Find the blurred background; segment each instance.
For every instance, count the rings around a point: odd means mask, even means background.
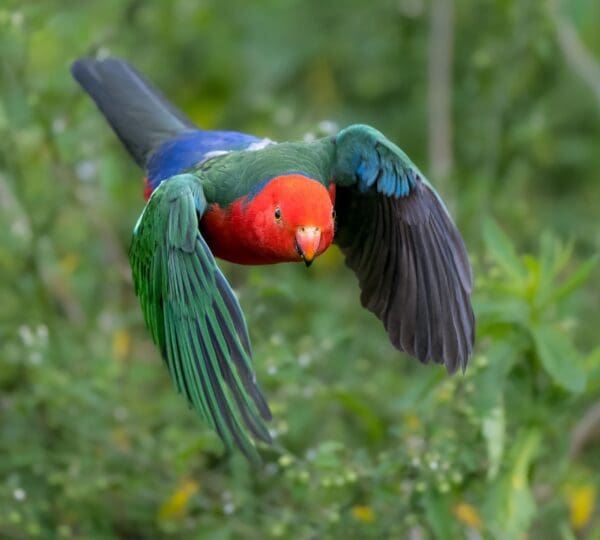
[[[533,0],[393,0],[329,2],[318,0],[27,1],[3,0],[0,17],[0,538],[376,539],[600,539],[600,271],[594,257],[600,246],[600,3],[596,0],[545,1]],[[335,247],[308,270],[302,265],[247,268],[222,264],[248,317],[258,375],[275,413],[272,428],[283,451],[263,450],[264,469],[254,470],[239,455],[225,456],[222,445],[175,392],[145,327],[132,286],[127,254],[132,228],[143,206],[142,176],[94,107],[68,74],[70,62],[80,55],[120,55],[136,65],[202,127],[244,131],[278,140],[318,136],[357,121],[372,124],[403,148],[439,188],[465,237],[476,273],[477,350],[466,374],[448,377],[440,366],[423,366],[392,348],[380,323],[359,305],[357,282]]]

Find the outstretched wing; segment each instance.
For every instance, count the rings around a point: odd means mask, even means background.
[[[146,324],[166,363],[176,387],[186,398],[188,402],[218,433],[228,447],[237,446],[251,459],[256,460],[258,456],[248,432],[256,439],[269,443],[270,437],[263,421],[271,418],[270,411],[258,385],[252,369],[250,342],[243,314],[235,295],[220,271],[198,228],[199,221],[207,205],[200,183],[195,176],[187,174],[170,178],[155,190],[135,228],[130,254],[135,290],[140,300]]]
[[[335,139],[336,153],[332,174],[337,187],[336,210],[338,225],[336,240],[346,257],[346,263],[357,275],[361,289],[361,303],[382,321],[394,346],[413,355],[425,363],[432,361],[444,364],[451,374],[460,366],[464,371],[474,343],[475,323],[470,300],[472,273],[464,243],[441,199],[404,152],[370,126],[356,125],[342,130]]]

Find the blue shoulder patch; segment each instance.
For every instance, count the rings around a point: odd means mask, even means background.
[[[182,173],[202,162],[214,152],[226,152],[236,150],[243,150],[252,144],[262,141],[257,137],[237,132],[225,131],[208,131],[194,130],[183,133],[178,137],[161,145],[149,159],[147,167],[147,174],[150,187],[154,189],[165,179]]]

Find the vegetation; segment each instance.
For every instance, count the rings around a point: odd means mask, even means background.
[[[599,539],[600,418],[600,271],[593,258],[599,247],[600,169],[600,7],[594,0],[572,0],[567,3],[520,0],[469,2],[428,2],[421,0],[323,2],[315,0],[139,1],[108,0],[27,2],[7,0],[0,11],[0,538],[120,538],[301,539],[368,538]],[[237,129],[276,139],[298,138],[355,122],[371,123],[399,144],[441,190],[466,237],[476,274],[477,351],[466,374],[448,377],[440,366],[422,366],[392,348],[380,323],[359,305],[357,281],[334,249],[307,270],[302,264],[249,268],[223,264],[248,317],[258,374],[272,406],[277,447],[263,450],[265,466],[257,471],[237,455],[225,455],[220,441],[187,408],[173,388],[146,331],[132,287],[127,255],[131,231],[143,204],[141,175],[67,71],[76,56],[96,53],[123,56],[134,63],[203,127]],[[444,57],[452,68],[444,75]]]

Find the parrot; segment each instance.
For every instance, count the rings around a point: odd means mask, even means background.
[[[303,262],[308,266],[334,243],[340,248],[347,266],[357,275],[361,304],[381,320],[392,345],[422,362],[443,364],[450,374],[460,368],[464,373],[475,342],[475,319],[471,303],[473,274],[464,242],[440,196],[408,156],[374,127],[354,123],[331,136],[308,141],[279,142],[235,131],[209,131],[200,129],[129,63],[119,58],[80,58],[70,66],[73,77],[94,102],[135,162],[143,169],[146,204],[134,228],[129,254],[134,286],[147,328],[167,367],[176,389],[221,439],[228,451],[238,448],[250,461],[259,460],[259,443],[274,444],[267,424],[272,415],[255,375],[249,331],[237,297],[218,266],[216,258],[243,265],[267,265],[285,262]]]

